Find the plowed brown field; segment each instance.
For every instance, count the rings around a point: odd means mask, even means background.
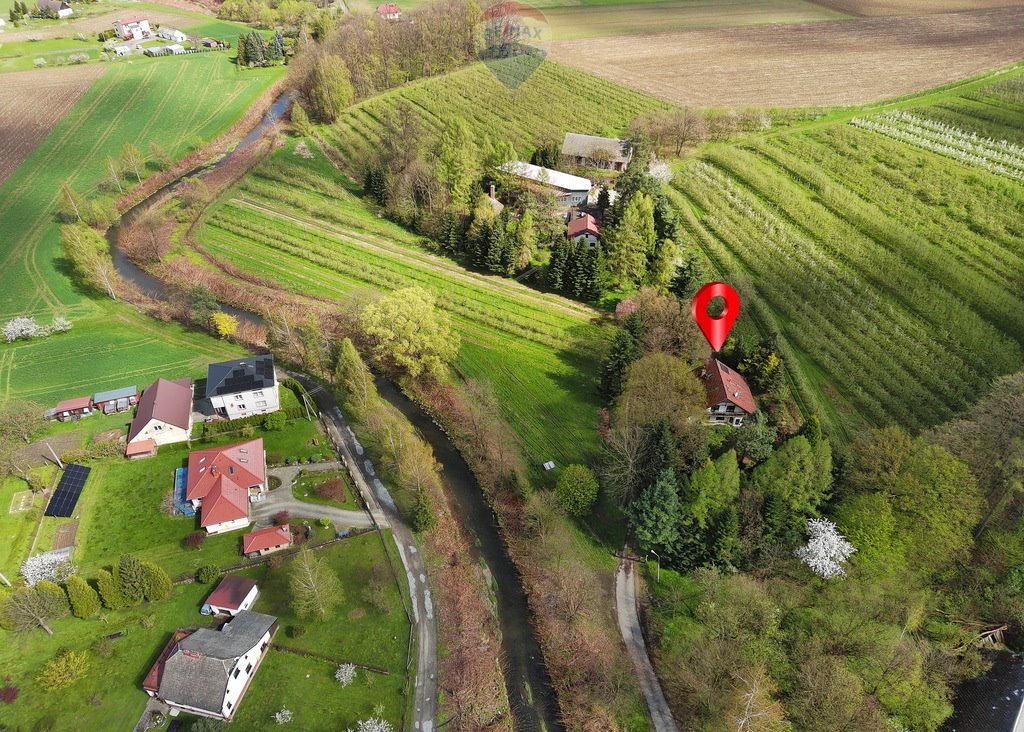
[[[825,106],[859,104],[923,90],[1024,58],[1024,6],[912,17],[854,19],[772,26],[757,26],[664,33],[628,37],[554,41],[550,56],[555,60],[635,88],[674,103],[708,106]]]
[[[87,64],[51,70],[5,73],[0,88],[0,142],[0,185],[4,182],[45,137],[61,118],[91,85],[108,67],[100,64]]]
[[[967,11],[1000,7],[1018,6],[1024,4],[1023,0],[811,0],[818,5],[850,15],[865,17],[878,16],[915,16],[936,13],[943,13]]]

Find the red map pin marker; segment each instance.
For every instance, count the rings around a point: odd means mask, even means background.
[[[713,282],[705,285],[693,296],[692,311],[695,320],[714,352],[721,350],[740,311],[740,299],[738,293],[730,286],[721,282]],[[722,297],[726,303],[722,312],[716,317],[708,316],[707,309],[708,305],[714,297]]]

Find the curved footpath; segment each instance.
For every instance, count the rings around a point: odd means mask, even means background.
[[[437,676],[436,623],[431,592],[427,580],[427,571],[411,530],[401,519],[385,486],[375,476],[375,469],[371,461],[365,457],[363,448],[347,424],[343,415],[332,395],[317,382],[305,375],[289,372],[290,376],[301,382],[316,402],[330,439],[341,456],[366,503],[373,523],[380,527],[390,527],[407,576],[412,604],[413,622],[417,639],[416,668],[412,728],[418,732],[434,732],[437,709]]]
[[[623,639],[633,663],[646,700],[652,721],[656,732],[680,732],[678,728],[651,663],[646,647],[640,624],[636,595],[636,580],[632,561],[626,559],[621,562],[616,575],[616,606],[618,621]]]

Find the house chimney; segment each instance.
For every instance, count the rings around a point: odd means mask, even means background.
[[[495,186],[492,182],[489,187],[489,197],[492,199],[496,199],[496,191]]]

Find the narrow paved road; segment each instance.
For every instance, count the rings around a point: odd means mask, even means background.
[[[338,529],[345,528],[376,528],[374,519],[364,511],[354,511],[300,501],[291,496],[290,491],[286,492],[283,488],[270,491],[264,501],[252,505],[251,516],[259,524],[269,524],[276,513],[283,510],[288,511],[292,517],[316,520],[322,517],[326,517],[333,521]],[[388,522],[378,522],[382,527],[388,527]]]
[[[622,636],[635,667],[638,679],[642,688],[656,732],[680,732],[673,717],[650,660],[641,630],[636,597],[636,581],[632,562],[624,560],[620,565],[616,575],[616,603],[618,620]]]
[[[303,374],[289,373],[305,386],[316,401],[330,438],[350,471],[357,488],[363,496],[372,517],[380,526],[389,526],[405,569],[412,600],[413,621],[417,639],[417,651],[412,728],[418,732],[434,732],[437,709],[437,683],[436,622],[426,568],[412,532],[399,516],[389,493],[376,474],[373,464],[364,454],[363,448],[347,424],[332,395],[316,382]]]

